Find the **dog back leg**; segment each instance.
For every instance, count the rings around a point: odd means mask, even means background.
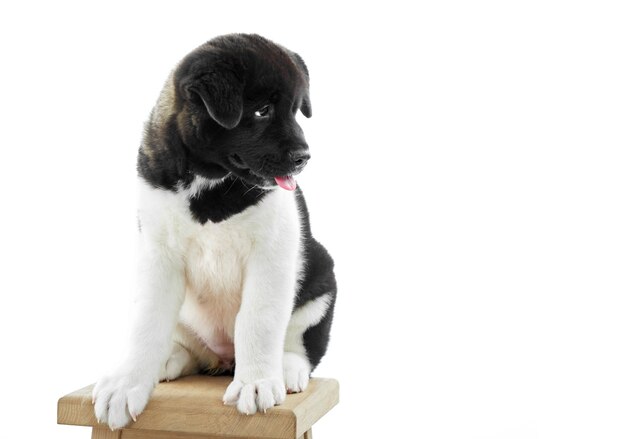
[[[169,381],[174,380],[180,377],[197,373],[199,370],[199,366],[197,361],[189,351],[183,346],[177,342],[173,342],[172,347],[172,352],[162,368],[159,377],[159,381]]]
[[[296,393],[305,390],[308,384],[310,374],[319,363],[326,350],[329,338],[334,302],[334,293],[329,293],[309,301],[294,312],[287,331],[283,361],[283,369],[286,388],[289,393]]]

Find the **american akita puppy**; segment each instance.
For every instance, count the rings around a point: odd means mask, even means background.
[[[96,418],[114,428],[122,428],[142,412],[157,382],[199,372],[220,373],[234,372],[234,378],[222,399],[247,414],[263,411],[284,401],[286,392],[299,392],[306,389],[311,371],[318,365],[327,347],[337,289],[330,255],[312,236],[304,197],[294,178],[305,166],[310,156],[308,146],[295,117],[298,110],[311,117],[308,70],[300,56],[257,35],[235,34],[214,38],[187,55],[170,75],[147,123],[138,158],[139,183],[140,283],[129,353],[118,369],[98,382],[93,391]]]

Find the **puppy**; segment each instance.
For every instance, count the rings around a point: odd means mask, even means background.
[[[295,114],[299,112],[311,117],[308,70],[300,56],[257,35],[233,34],[212,39],[186,56],[171,73],[147,123],[138,156],[140,253],[139,290],[129,352],[119,369],[99,381],[93,391],[96,418],[114,429],[123,427],[142,412],[157,382],[199,372],[235,374],[223,397],[224,403],[235,405],[241,413],[252,414],[284,402],[286,392],[301,392],[326,351],[336,295],[336,285],[331,256],[312,236],[304,197],[294,178],[304,167],[311,155]]]

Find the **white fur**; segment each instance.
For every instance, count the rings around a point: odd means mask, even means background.
[[[284,341],[292,309],[297,275],[300,268],[300,225],[294,193],[278,189],[265,196],[258,204],[222,222],[201,225],[192,218],[189,209],[189,196],[195,196],[202,188],[222,183],[197,178],[188,189],[175,192],[153,188],[142,181],[140,185],[139,219],[141,227],[140,280],[136,317],[128,356],[119,369],[99,381],[93,392],[97,419],[113,428],[121,428],[143,410],[158,379],[172,379],[181,374],[194,372],[199,367],[214,367],[219,360],[229,356],[232,343],[237,347],[235,378],[223,397],[226,403],[235,404],[242,413],[253,413],[279,404],[284,400],[283,355]]]
[[[192,181],[188,189],[179,188],[179,192],[188,197],[196,197],[203,189],[208,188],[213,188],[219,186],[231,174],[227,174],[224,178],[217,180],[211,180],[201,176],[196,175]]]

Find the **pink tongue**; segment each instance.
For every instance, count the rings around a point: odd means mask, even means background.
[[[291,176],[283,176],[281,177],[274,177],[277,184],[282,188],[291,191],[295,190],[297,185],[295,179]]]

